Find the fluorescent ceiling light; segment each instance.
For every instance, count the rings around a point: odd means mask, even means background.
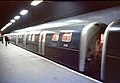
[[[9,26],[13,24],[11,23],[10,21],[7,25]]]
[[[4,26],[1,30],[2,31],[8,27],[9,26],[13,24],[10,22]]]
[[[34,0],[31,4],[32,6],[36,6],[40,3],[44,1],[42,0]]]
[[[24,15],[28,13],[28,10],[23,10],[19,13],[22,15]]]
[[[15,16],[14,19],[18,20],[20,17],[21,16]]]
[[[13,19],[9,22],[14,23],[16,21]]]
[[[4,26],[1,30],[2,31],[8,27]]]

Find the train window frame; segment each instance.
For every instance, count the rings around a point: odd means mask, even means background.
[[[58,41],[59,39],[59,32],[55,32],[52,36],[52,41]]]
[[[67,32],[63,34],[62,37],[62,42],[70,42],[72,38],[72,32]]]

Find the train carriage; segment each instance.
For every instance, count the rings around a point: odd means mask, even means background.
[[[45,50],[45,54],[44,56],[52,60],[62,64],[68,67],[83,73],[89,76],[93,77],[97,79],[100,79],[100,75],[101,59],[101,49],[98,49],[101,47],[102,49],[101,37],[102,33],[103,35],[106,28],[108,26],[102,23],[100,23],[94,22],[87,25],[72,25],[64,27],[60,27],[48,29],[48,33],[46,33]],[[91,51],[91,55],[90,53]]]
[[[84,74],[92,77],[98,79],[100,79],[100,73],[101,61],[102,45],[101,40],[102,40],[101,36],[104,35],[104,32],[107,26],[106,24],[97,22],[93,22],[91,23],[77,24],[73,24],[59,27],[55,27],[43,29],[39,29],[36,31],[28,31],[20,33],[21,32],[13,34],[16,38],[12,41],[16,41],[16,45],[17,45],[35,53],[39,54],[56,62],[68,67]]]
[[[101,65],[102,63],[101,72],[101,79],[104,80],[105,83],[120,83],[120,20],[115,20],[117,21],[114,21],[110,24],[109,25],[106,30],[105,33],[105,35],[104,40],[105,40],[103,44],[103,50],[102,57],[102,61]]]
[[[15,32],[17,31],[7,35],[10,35],[12,39],[11,42],[12,43],[19,46],[24,48],[30,51],[38,54],[42,56],[52,60],[58,63],[68,67],[79,72],[91,77],[95,78],[95,79],[103,81],[105,83],[120,83],[120,55],[119,57],[120,51],[119,52],[120,47],[120,43],[119,45],[120,39],[119,40],[120,32],[120,20],[118,20],[113,22],[107,26],[106,24],[98,22],[86,23],[71,23],[69,26],[69,24],[57,27],[57,26],[58,25],[54,26],[56,23],[52,22],[44,25],[45,26],[41,25],[33,26],[31,31],[22,32]],[[58,22],[57,24],[62,24],[60,19],[60,23]],[[37,31],[32,31],[32,30],[36,29],[37,27]]]

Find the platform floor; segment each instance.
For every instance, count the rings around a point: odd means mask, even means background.
[[[0,83],[103,83],[98,81],[97,81],[91,78],[85,76],[70,69],[60,65],[42,57],[28,51],[26,51],[26,50],[11,44],[10,44],[7,46],[6,46],[0,42]]]

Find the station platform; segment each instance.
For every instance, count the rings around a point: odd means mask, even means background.
[[[53,62],[45,58],[33,53],[19,47],[12,44],[9,44],[6,46],[0,42],[0,83],[103,83],[101,82],[96,80],[79,73],[68,68]]]

